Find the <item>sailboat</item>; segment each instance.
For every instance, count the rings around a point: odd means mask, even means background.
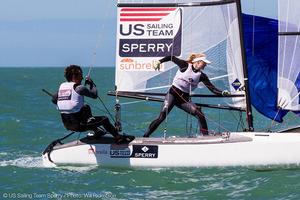
[[[118,13],[115,80],[116,90],[108,93],[116,97],[116,127],[121,130],[120,109],[120,99],[124,97],[152,101],[162,101],[166,91],[169,87],[177,69],[173,63],[164,63],[159,72],[153,69],[154,61],[168,55],[186,58],[190,52],[199,51],[205,52],[213,62],[213,67],[207,70],[207,74],[213,77],[219,85],[225,86],[232,93],[225,98],[218,96],[226,105],[198,104],[199,106],[213,108],[239,111],[245,113],[247,124],[245,130],[235,132],[226,130],[206,136],[188,137],[176,137],[174,132],[169,136],[146,138],[136,138],[128,144],[115,144],[112,138],[105,136],[99,139],[94,139],[86,137],[67,143],[62,143],[64,138],[53,141],[44,151],[42,157],[45,166],[74,165],[93,165],[123,167],[195,167],[228,166],[295,165],[300,164],[300,134],[293,129],[277,132],[256,132],[253,125],[252,104],[260,113],[277,121],[289,111],[296,112],[300,110],[299,101],[300,86],[298,77],[300,69],[298,58],[300,46],[298,42],[300,15],[296,8],[300,7],[299,0],[278,0],[279,14],[277,36],[279,49],[276,53],[278,57],[276,84],[275,98],[271,100],[277,104],[271,108],[275,112],[266,114],[264,109],[260,107],[264,98],[253,104],[250,102],[256,99],[250,95],[255,93],[256,88],[249,79],[253,74],[248,75],[248,69],[247,64],[254,60],[246,56],[243,34],[243,24],[240,0],[200,0],[194,2],[162,0],[157,3],[147,0],[142,3],[138,1],[118,0]],[[217,96],[197,93],[201,90],[201,84],[196,92],[190,96],[194,98],[203,97],[213,98]]]

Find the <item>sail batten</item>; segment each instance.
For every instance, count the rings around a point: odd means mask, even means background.
[[[298,32],[278,32],[278,35],[281,36],[291,36],[300,35],[300,34],[299,30]]]

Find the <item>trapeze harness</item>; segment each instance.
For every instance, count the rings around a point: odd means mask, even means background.
[[[83,107],[84,103],[84,98],[83,96],[78,94],[74,89],[75,82],[65,82],[60,85],[58,93],[57,105],[58,109],[61,113],[67,113],[65,114],[75,113],[79,112],[82,107]]]

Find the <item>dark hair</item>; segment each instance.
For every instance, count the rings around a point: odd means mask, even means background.
[[[68,66],[66,69],[65,67],[64,75],[67,81],[70,82],[72,81],[73,75],[77,75],[82,74],[82,70],[80,66],[76,65],[72,65]]]

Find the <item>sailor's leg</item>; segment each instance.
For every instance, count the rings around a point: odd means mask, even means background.
[[[62,113],[61,116],[61,118],[66,129],[68,130],[77,131],[81,131],[81,125],[80,127],[81,118],[80,113],[76,113],[66,114]]]
[[[197,118],[199,123],[200,133],[203,135],[208,135],[208,128],[205,116],[201,110],[201,106],[199,109],[194,103],[190,102],[185,102],[187,103],[183,103],[179,106],[178,107],[182,109],[186,112],[190,114],[191,114]]]
[[[117,137],[119,134],[116,128],[114,127],[106,116],[94,116],[95,120],[95,121],[97,124],[96,128],[97,127],[102,125],[106,131],[107,131],[115,137]]]
[[[165,98],[164,104],[162,106],[159,116],[153,121],[151,123],[148,128],[143,137],[149,137],[158,127],[165,119],[168,114],[172,109],[174,106],[174,96],[172,94],[168,93],[167,94]]]
[[[87,122],[88,119],[92,117],[92,112],[90,106],[85,104],[80,110],[79,112],[81,117],[81,122],[83,123]]]
[[[81,124],[83,131],[89,130],[93,130],[97,136],[97,134],[98,133],[99,137],[100,136],[104,134],[102,130],[97,127],[102,126],[103,126],[105,130],[111,134],[115,137],[118,135],[119,135],[115,127],[110,123],[109,119],[105,116],[92,116],[94,117],[90,117],[85,124]]]

